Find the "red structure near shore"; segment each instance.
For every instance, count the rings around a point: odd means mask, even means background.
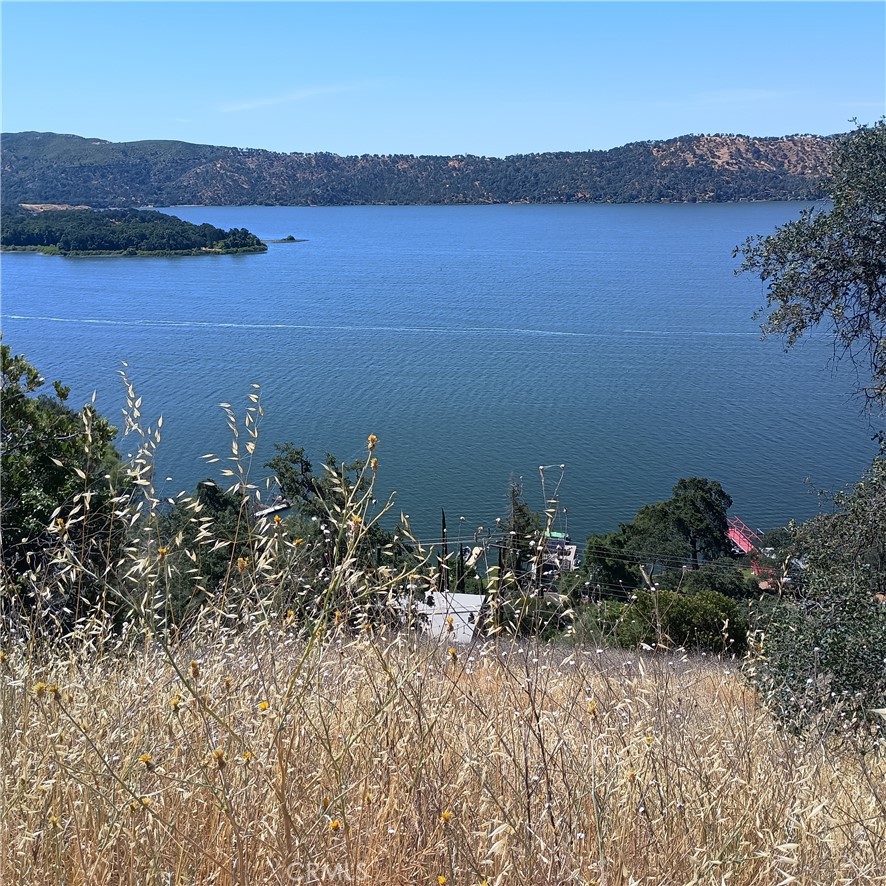
[[[741,520],[737,517],[729,517],[728,522],[728,537],[735,547],[744,554],[753,554],[761,549],[762,539],[758,533],[751,529]],[[759,566],[756,556],[751,557],[751,566],[755,575],[770,575],[773,571],[770,567]]]

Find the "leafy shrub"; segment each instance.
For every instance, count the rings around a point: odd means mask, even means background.
[[[886,606],[878,600],[886,589],[886,457],[876,457],[869,472],[849,491],[836,496],[837,513],[821,515],[798,528],[796,543],[806,567],[800,580],[793,583],[793,599],[761,601],[753,607],[753,644],[746,668],[750,680],[762,693],[779,717],[792,728],[843,729],[853,723],[877,730],[882,720],[871,711],[886,706]]]
[[[521,595],[504,599],[498,606],[495,618],[497,626],[506,633],[522,636],[536,636],[547,638],[561,633],[572,626],[573,613],[566,599],[562,597],[549,595],[542,596],[528,595]]]
[[[714,591],[705,591],[690,595],[666,591],[640,591],[627,603],[621,604],[610,602],[604,611],[617,644],[624,647],[635,647],[643,644],[650,645],[682,646],[688,649],[739,654],[745,650],[747,637],[747,622],[742,608],[733,600]]]
[[[825,580],[817,578],[811,581],[802,599],[792,600],[764,598],[755,606],[751,650],[745,668],[747,675],[780,719],[793,728],[800,730],[812,727],[827,731],[863,724],[878,725],[872,710],[886,706],[886,606],[876,603],[851,580]]]

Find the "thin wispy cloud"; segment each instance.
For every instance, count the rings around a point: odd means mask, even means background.
[[[338,94],[360,91],[366,89],[369,84],[363,83],[357,84],[345,84],[304,88],[280,95],[264,97],[222,105],[219,110],[224,113],[232,113],[248,111],[267,107],[300,102],[317,97]]]

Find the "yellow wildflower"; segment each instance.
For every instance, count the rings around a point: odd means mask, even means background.
[[[45,694],[46,689],[46,685],[44,682],[40,681],[34,685],[33,690],[34,694],[39,698]]]
[[[304,539],[300,537],[299,537],[295,539],[294,543],[295,547],[299,547],[304,544]]]
[[[378,459],[374,456],[370,461],[370,467],[373,473],[377,473],[378,469]]]
[[[242,755],[243,761],[248,763],[254,758],[253,754],[248,750],[245,750]]]
[[[588,702],[588,712],[591,717],[596,717],[597,713],[597,704],[593,699]]]
[[[441,875],[442,876],[438,876],[437,881],[439,885],[439,886],[443,886],[447,883],[447,879],[446,877]]]
[[[279,525],[281,522],[281,518],[279,514],[278,514],[274,516],[274,521],[275,525]]]
[[[453,816],[453,812],[447,809],[442,812],[440,817],[442,823],[446,824],[451,820]]]
[[[338,831],[341,826],[341,821],[337,818],[330,821],[328,826],[331,831]]]
[[[144,753],[139,756],[139,761],[149,770],[153,769],[154,767],[152,755],[149,753]]]
[[[173,711],[177,711],[182,701],[182,697],[177,693],[172,696],[170,701],[170,705]]]
[[[260,712],[264,712],[268,710],[270,706],[268,700],[262,700],[258,705],[258,709]]]
[[[190,668],[191,676],[196,680],[200,675],[200,671],[199,666],[196,660],[192,660],[190,663]]]
[[[248,558],[241,556],[237,558],[237,568],[241,575],[244,573],[248,565]]]
[[[376,446],[378,438],[375,434],[370,434],[367,439],[368,448],[370,452],[374,450]]]
[[[450,657],[454,662],[457,658],[457,652],[455,648],[454,647],[450,647],[448,651]]]
[[[158,555],[160,560],[164,559],[168,553],[168,547],[160,547],[158,550]]]
[[[212,751],[212,757],[219,769],[223,769],[226,764],[225,757],[225,753],[223,748],[217,748]]]

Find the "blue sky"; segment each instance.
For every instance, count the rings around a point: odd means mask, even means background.
[[[6,2],[2,2],[2,131],[57,131],[117,141],[158,138],[289,151],[503,155],[536,151],[594,149],[694,132],[732,132],[759,135],[843,132],[853,117],[869,123],[886,113],[886,4],[879,2],[372,3],[103,2],[81,3]]]

